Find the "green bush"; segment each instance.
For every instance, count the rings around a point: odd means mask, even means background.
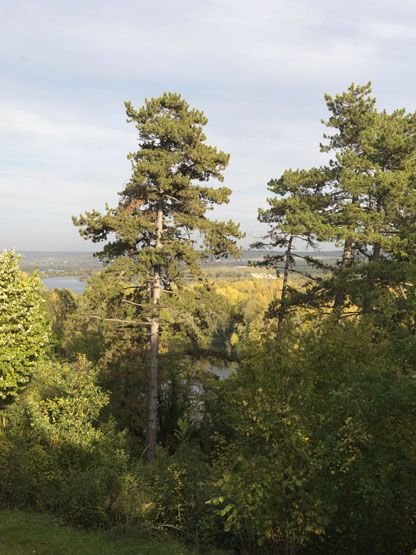
[[[13,252],[3,251],[0,255],[0,408],[15,399],[29,384],[36,363],[43,355],[49,339],[49,331],[43,309],[43,300],[40,293],[41,285],[39,277],[35,274],[28,276],[19,270],[19,264],[20,258]]]
[[[31,384],[16,403],[9,406],[3,414],[3,427],[0,431],[0,506],[52,512],[65,522],[91,527],[113,527],[143,536],[175,536],[192,543],[207,544],[214,542],[222,533],[217,516],[206,502],[214,493],[211,468],[197,447],[189,445],[185,438],[178,434],[179,448],[172,456],[161,447],[153,464],[149,465],[139,456],[133,457],[129,450],[125,435],[117,431],[112,422],[100,423],[100,415],[109,398],[96,384],[96,373],[86,359],[81,357],[73,364],[49,362],[38,366]]]
[[[376,554],[409,553],[416,543],[414,520],[414,500],[416,496],[416,440],[414,421],[416,415],[415,340],[413,336],[404,337],[401,331],[393,333],[374,327],[369,319],[335,326],[331,321],[303,332],[291,329],[283,331],[277,343],[266,337],[254,337],[247,346],[242,370],[235,379],[230,401],[229,420],[234,432],[224,450],[221,461],[222,477],[217,482],[218,492],[210,501],[223,519],[225,529],[236,535],[249,552],[256,552],[260,545],[274,553],[371,553]]]
[[[113,507],[118,522],[130,529],[140,530],[144,533],[158,536],[168,534],[185,539],[192,544],[207,545],[214,543],[223,536],[219,521],[214,510],[205,502],[214,494],[212,469],[196,446],[182,445],[174,455],[169,455],[164,449],[159,449],[153,464],[148,464],[140,460],[124,475],[121,492]]]
[[[0,471],[3,478],[0,484],[0,500],[3,505],[49,510],[60,515],[68,522],[97,526],[108,524],[112,497],[116,496],[121,484],[121,477],[127,468],[128,460],[123,439],[111,426],[101,427],[97,425],[100,412],[107,402],[107,397],[95,383],[95,373],[87,362],[82,358],[72,365],[49,362],[38,366],[32,384],[15,404],[10,406],[3,414],[4,425],[0,435],[1,452],[0,459]]]

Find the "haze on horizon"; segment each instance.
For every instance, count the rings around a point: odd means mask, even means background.
[[[96,246],[81,239],[71,221],[71,215],[117,203],[117,193],[131,173],[126,155],[137,147],[135,127],[125,122],[123,100],[130,99],[138,108],[146,97],[158,96],[164,91],[179,91],[191,105],[203,110],[208,118],[207,141],[232,154],[225,182],[234,191],[229,205],[215,212],[216,217],[237,219],[247,233],[246,245],[266,230],[256,222],[257,207],[265,205],[267,181],[287,168],[308,167],[323,162],[318,146],[324,130],[319,120],[326,117],[323,92],[334,94],[345,90],[351,82],[364,83],[371,79],[379,106],[391,110],[400,106],[414,112],[416,75],[413,70],[416,41],[416,3],[407,0],[391,3],[384,0],[366,2],[263,0],[254,3],[247,0],[209,0],[203,4],[186,0],[166,0],[158,5],[138,0],[67,2],[51,0],[0,2],[1,13],[0,178],[0,250],[13,247],[20,251],[93,251]]]

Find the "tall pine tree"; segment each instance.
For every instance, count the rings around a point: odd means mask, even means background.
[[[371,83],[360,86],[352,84],[347,91],[334,97],[326,94],[325,99],[330,115],[325,124],[332,132],[324,135],[326,143],[321,145],[321,151],[330,155],[329,163],[320,168],[285,172],[279,180],[272,180],[270,188],[277,196],[268,201],[271,207],[267,212],[260,212],[260,219],[269,223],[275,246],[292,245],[289,238],[299,236],[309,242],[330,241],[342,246],[342,254],[338,263],[332,268],[326,268],[327,276],[308,286],[302,295],[296,295],[296,301],[331,308],[337,316],[341,316],[344,308],[354,305],[361,312],[370,312],[388,286],[397,284],[398,274],[394,259],[409,255],[411,223],[416,215],[416,115],[397,110],[390,114],[376,109],[376,102],[371,93]],[[290,252],[286,249],[284,256],[290,262]],[[287,303],[283,294],[281,313]]]
[[[180,284],[186,275],[198,273],[200,259],[207,256],[219,257],[239,254],[236,240],[242,236],[238,225],[231,221],[223,222],[208,219],[207,212],[216,205],[228,203],[231,192],[227,187],[212,187],[205,184],[211,179],[223,181],[222,173],[229,161],[229,155],[205,143],[206,139],[203,129],[207,122],[203,112],[191,108],[178,93],[165,93],[160,98],[147,99],[142,109],[136,110],[130,102],[126,102],[127,121],[134,122],[139,136],[139,150],[128,155],[132,165],[131,178],[120,195],[120,202],[115,209],[108,208],[104,214],[93,211],[74,219],[75,225],[79,226],[81,235],[96,242],[111,239],[99,254],[104,261],[125,257],[136,264],[139,287],[143,294],[136,308],[149,327],[149,363],[147,437],[147,458],[150,462],[154,458],[158,423],[158,396],[159,344],[161,325],[160,313],[162,291],[172,289],[172,284]]]

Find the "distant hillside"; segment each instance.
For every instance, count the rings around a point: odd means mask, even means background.
[[[99,259],[89,252],[55,251],[57,252],[27,251],[20,252],[22,259],[22,270],[30,272],[38,269],[42,274],[51,275],[88,275],[102,268],[102,264]]]
[[[218,265],[234,265],[232,264],[244,265],[252,262],[259,261],[267,255],[274,255],[283,254],[283,251],[277,251],[268,250],[270,251],[252,250],[243,250],[240,258],[217,259],[213,258],[204,263],[205,266]],[[332,259],[336,260],[342,256],[342,251],[338,250],[333,250],[331,251],[297,251],[296,254],[302,255],[306,255],[320,259]]]
[[[94,256],[92,252],[57,251],[53,252],[31,251],[24,251],[20,253],[22,256],[22,270],[30,272],[38,270],[44,275],[51,276],[55,275],[88,276],[102,268],[103,265],[98,258]],[[273,251],[243,250],[240,258],[226,258],[217,259],[213,258],[204,262],[203,265],[206,269],[232,266],[247,267],[251,262],[259,261],[267,254],[271,255],[281,253],[281,251]],[[305,252],[299,251],[299,254],[307,254],[314,257],[328,261],[339,259],[341,255],[341,251],[335,250],[330,251],[311,251]]]

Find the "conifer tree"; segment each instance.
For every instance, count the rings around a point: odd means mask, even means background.
[[[81,235],[96,242],[115,237],[105,245],[99,256],[106,261],[127,256],[137,267],[138,287],[143,294],[137,307],[149,328],[149,380],[147,434],[147,460],[152,461],[155,452],[158,414],[158,366],[161,296],[162,290],[171,289],[173,283],[180,284],[187,273],[198,273],[200,259],[206,256],[218,257],[238,254],[236,240],[242,236],[238,225],[231,221],[223,222],[208,219],[207,212],[216,205],[228,202],[231,191],[225,187],[212,187],[205,184],[211,179],[223,181],[222,173],[229,161],[229,155],[207,144],[203,129],[207,122],[203,112],[191,108],[178,93],[165,93],[160,98],[147,99],[144,106],[137,111],[129,101],[125,103],[128,121],[134,122],[139,136],[139,150],[128,155],[132,165],[131,178],[120,195],[120,202],[115,209],[108,208],[104,214],[93,211],[74,219],[75,225],[79,226]]]
[[[326,183],[324,168],[314,168],[310,170],[288,170],[278,179],[271,179],[268,184],[268,189],[277,196],[267,198],[269,209],[259,209],[258,216],[259,221],[269,225],[269,231],[262,241],[255,242],[251,247],[260,249],[269,248],[284,249],[281,253],[266,255],[262,261],[255,263],[259,265],[274,268],[278,277],[282,274],[283,279],[281,297],[277,307],[273,304],[268,311],[277,315],[277,330],[283,321],[288,309],[288,293],[294,291],[293,286],[289,286],[289,274],[300,275],[306,278],[308,283],[316,281],[310,271],[303,267],[301,271],[296,265],[296,261],[302,261],[310,266],[322,268],[322,262],[308,254],[298,252],[296,244],[301,244],[304,249],[314,251],[317,247],[317,241],[325,239],[328,232],[325,226],[324,214],[330,200],[325,193],[324,187]]]
[[[327,277],[309,284],[304,294],[296,296],[299,302],[330,306],[339,318],[346,304],[352,304],[367,313],[375,302],[377,284],[390,284],[393,277],[391,262],[399,253],[403,254],[407,244],[404,235],[409,236],[404,230],[416,215],[416,116],[399,109],[391,113],[377,111],[375,99],[371,95],[371,83],[361,86],[351,85],[347,91],[334,97],[326,94],[325,99],[330,115],[325,125],[334,132],[323,135],[327,142],[321,145],[321,151],[332,156],[327,165],[318,169],[285,172],[274,189],[276,196],[269,204],[278,206],[279,210],[270,210],[267,215],[268,223],[274,226],[275,245],[283,246],[287,236],[300,235],[310,241],[329,241],[342,246],[341,260],[333,268],[323,267],[328,273]],[[305,188],[308,192],[305,206]],[[296,218],[292,217],[295,206]]]
[[[341,262],[332,282],[335,289],[334,310],[339,313],[346,300],[346,295],[352,296],[354,304],[359,306],[365,312],[370,311],[375,299],[375,289],[378,281],[387,282],[391,267],[389,263],[398,251],[404,251],[400,238],[404,220],[413,219],[416,213],[415,202],[416,138],[415,134],[416,116],[403,110],[396,110],[390,114],[376,109],[376,101],[371,95],[371,83],[362,86],[351,85],[347,92],[333,97],[326,95],[326,102],[331,115],[326,125],[336,130],[333,135],[325,136],[329,143],[320,150],[332,154],[330,165],[333,171],[333,180],[328,185],[332,190],[333,204],[327,216],[334,228],[333,240],[343,242],[343,253]],[[331,290],[331,282],[325,282],[325,288]]]
[[[361,86],[351,85],[347,92],[335,96],[325,95],[325,100],[330,116],[328,120],[323,122],[329,129],[335,129],[334,135],[324,134],[324,139],[328,140],[327,144],[320,144],[321,152],[334,154],[329,163],[331,169],[330,176],[327,186],[332,197],[331,209],[328,216],[333,227],[332,240],[342,244],[342,257],[337,270],[337,277],[334,294],[334,311],[338,314],[344,304],[346,294],[345,277],[353,263],[357,237],[355,231],[359,229],[360,195],[359,186],[357,182],[362,175],[363,165],[362,161],[363,155],[360,142],[361,133],[372,123],[376,113],[375,106],[375,99],[370,96],[371,90],[371,82]]]

